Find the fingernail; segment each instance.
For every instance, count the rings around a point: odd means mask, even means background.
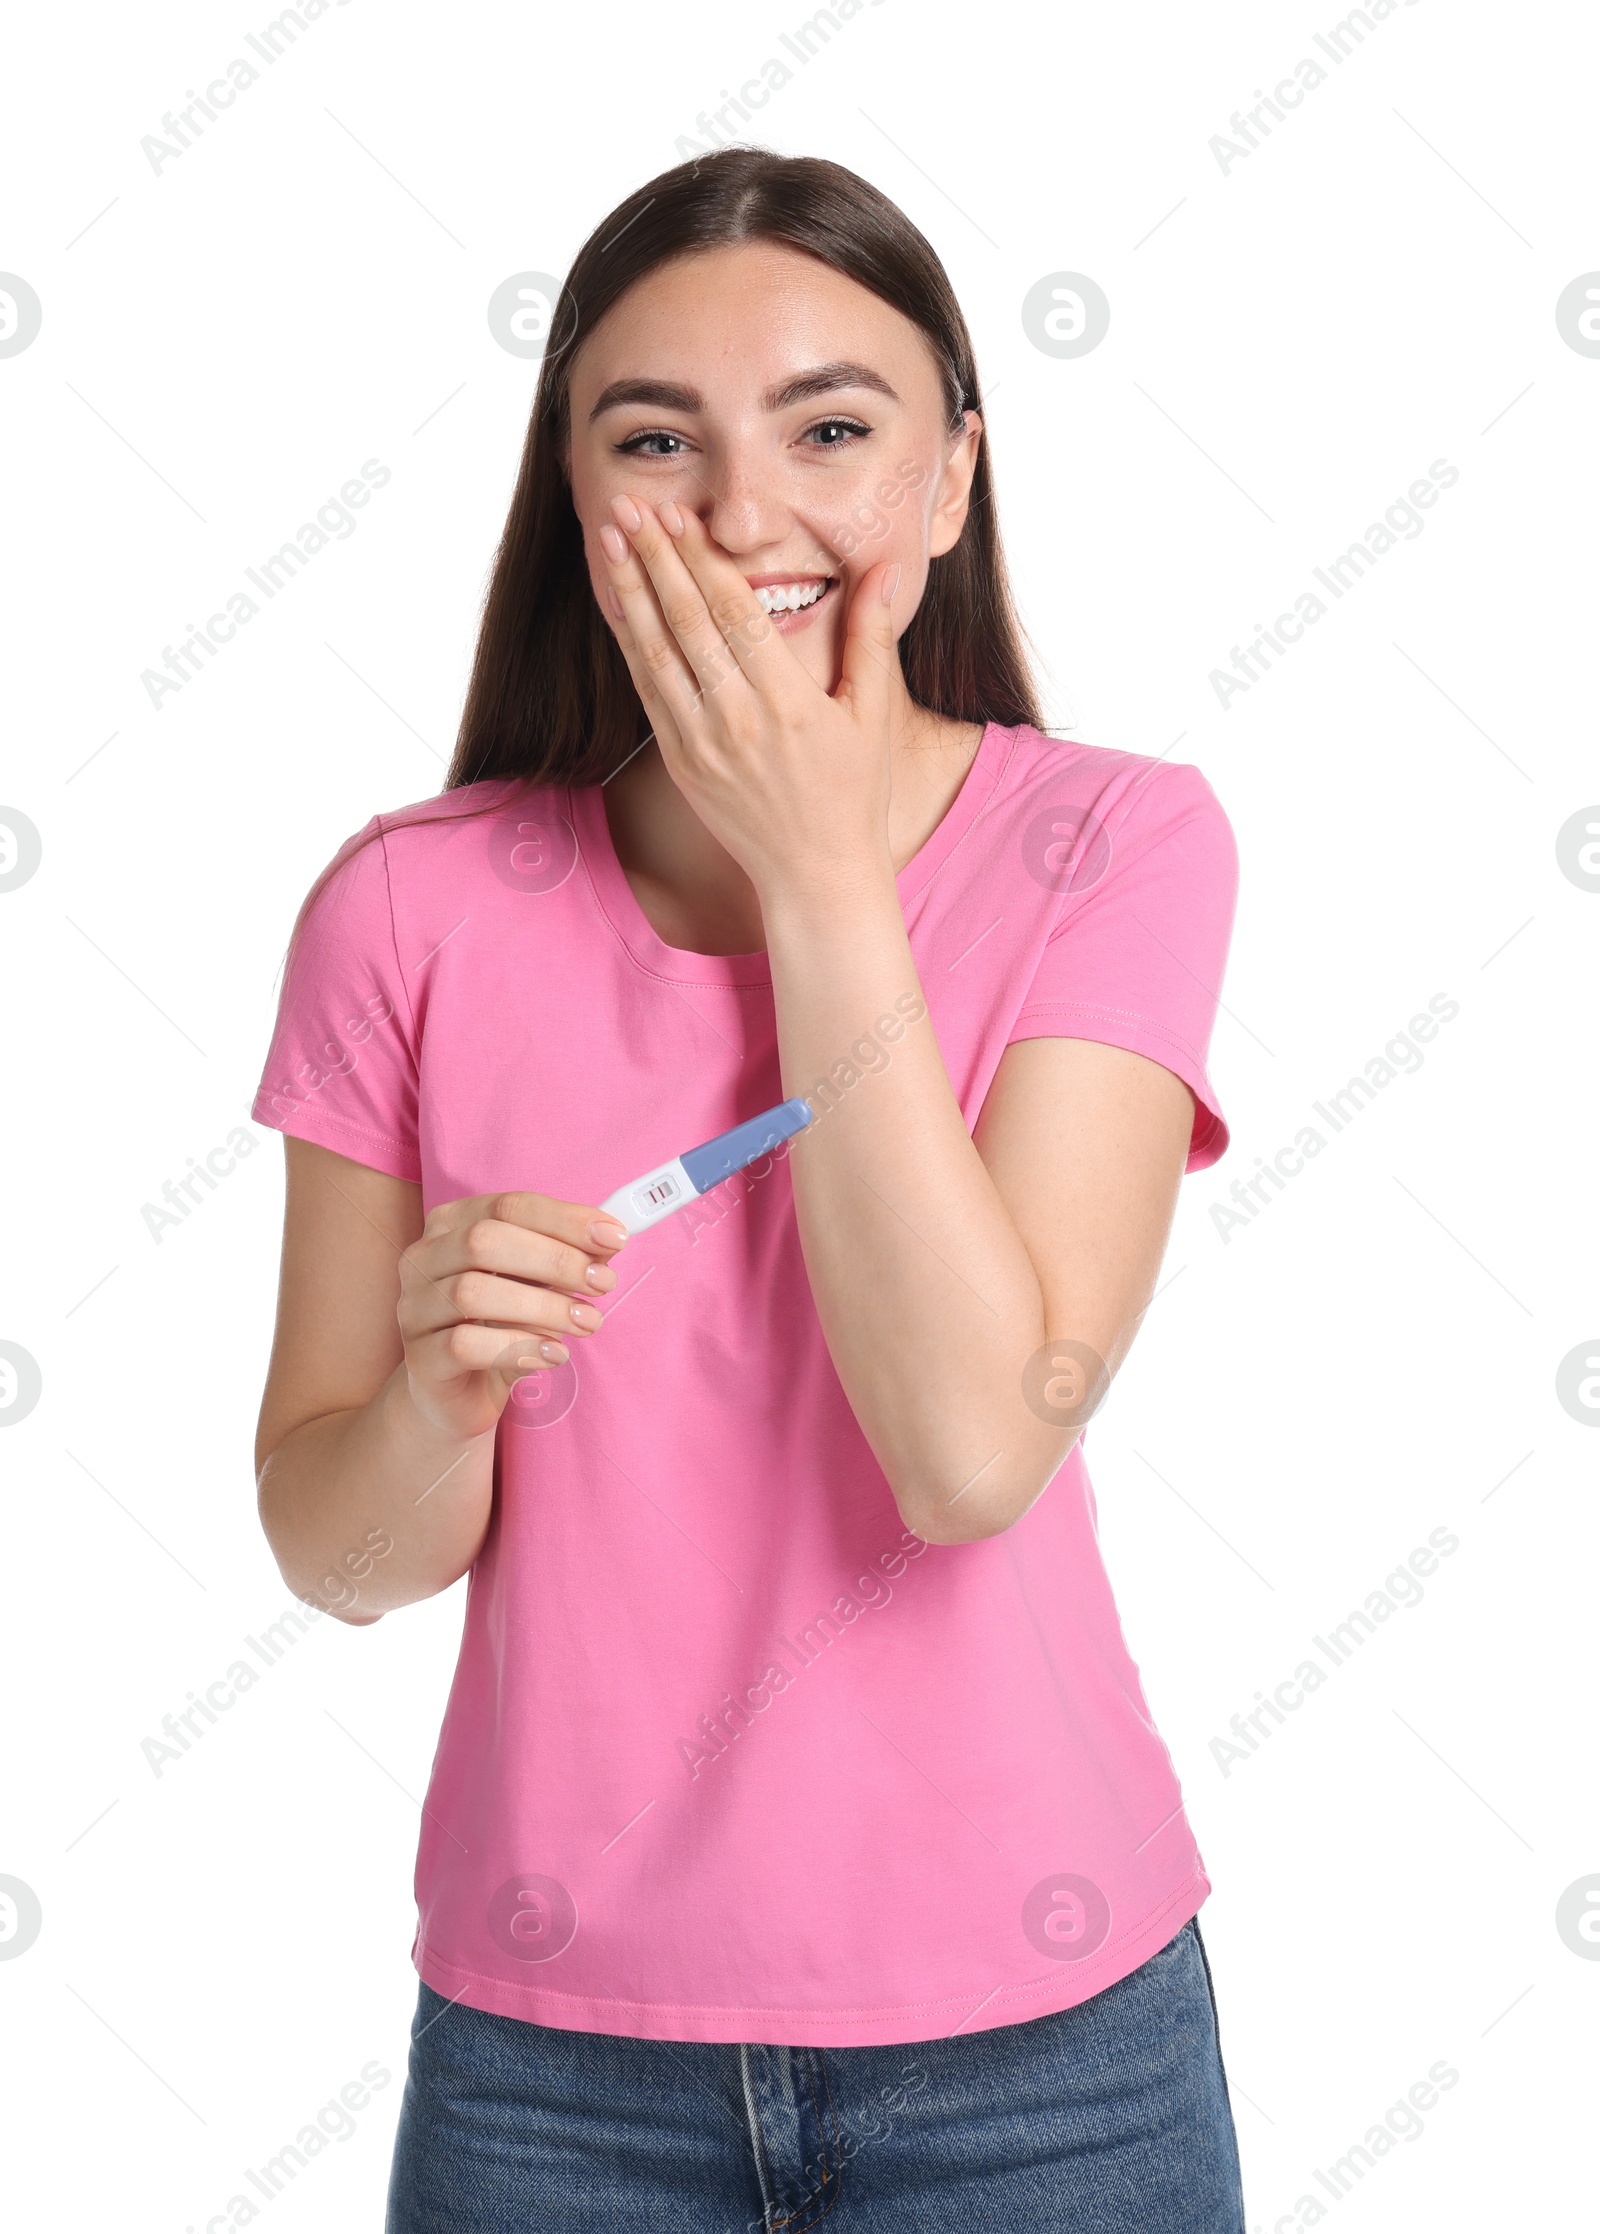
[[[592,1331],[598,1328],[602,1322],[600,1313],[592,1305],[574,1302],[569,1305],[570,1316],[574,1325],[586,1331]]]
[[[637,532],[643,525],[642,514],[633,499],[626,495],[620,495],[613,498],[612,503],[614,513],[623,526],[631,532]]]
[[[616,1285],[617,1275],[608,1265],[590,1264],[585,1271],[585,1283],[599,1292],[606,1292]]]
[[[614,563],[622,563],[629,553],[626,539],[618,527],[608,523],[600,529],[600,541],[607,557]]]
[[[893,602],[901,575],[901,564],[895,563],[883,578],[882,596],[883,602],[887,605]]]
[[[684,532],[684,521],[680,509],[673,500],[668,499],[658,505],[658,515],[669,533],[676,537]]]
[[[619,1223],[606,1219],[596,1219],[588,1229],[589,1238],[598,1246],[608,1248],[619,1248],[628,1238],[627,1230]]]
[[[542,1341],[539,1346],[539,1356],[553,1365],[566,1362],[568,1353],[564,1346],[554,1341]]]

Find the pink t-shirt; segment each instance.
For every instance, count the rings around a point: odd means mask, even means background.
[[[1168,1753],[1153,1726],[1105,1577],[1081,1443],[1031,1510],[1006,1533],[964,1546],[928,1546],[907,1532],[829,1360],[801,1255],[787,1161],[777,1154],[628,1244],[601,1331],[560,1368],[520,1380],[498,1430],[494,1517],[468,1588],[463,1640],[421,1825],[415,1965],[439,1994],[546,2025],[650,2038],[837,2046],[908,2042],[1032,2019],[1098,1993],[1165,1945],[1209,1891]],[[667,947],[650,927],[613,852],[600,789],[551,789],[484,816],[513,786],[483,783],[373,819],[319,898],[288,974],[255,1118],[421,1186],[424,1206],[511,1188],[587,1202],[813,1083],[780,1078],[766,954],[711,956]],[[971,1128],[1009,1042],[1061,1035],[1128,1047],[1174,1071],[1197,1099],[1188,1169],[1215,1162],[1228,1135],[1204,1066],[1235,906],[1236,855],[1228,821],[1200,771],[991,725],[948,815],[897,879],[913,953],[951,1084]],[[891,1032],[858,1043],[834,1083],[855,1094],[894,1052]]]

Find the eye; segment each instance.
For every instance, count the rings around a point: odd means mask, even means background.
[[[802,439],[811,446],[822,448],[837,448],[848,447],[855,441],[870,435],[870,427],[849,418],[831,417],[815,423]]]
[[[689,447],[686,438],[669,430],[641,430],[618,443],[615,447],[620,454],[662,457],[677,457]],[[656,447],[659,445],[678,445],[678,448]]]

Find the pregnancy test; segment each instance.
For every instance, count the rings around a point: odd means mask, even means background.
[[[616,1219],[632,1233],[646,1229],[701,1196],[734,1173],[741,1170],[805,1128],[815,1113],[806,1099],[794,1097],[659,1166],[614,1192],[600,1207],[603,1214]]]

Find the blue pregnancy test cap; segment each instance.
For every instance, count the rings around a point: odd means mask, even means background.
[[[697,1192],[701,1194],[798,1133],[811,1122],[814,1114],[808,1100],[795,1097],[682,1154],[679,1160]]]

